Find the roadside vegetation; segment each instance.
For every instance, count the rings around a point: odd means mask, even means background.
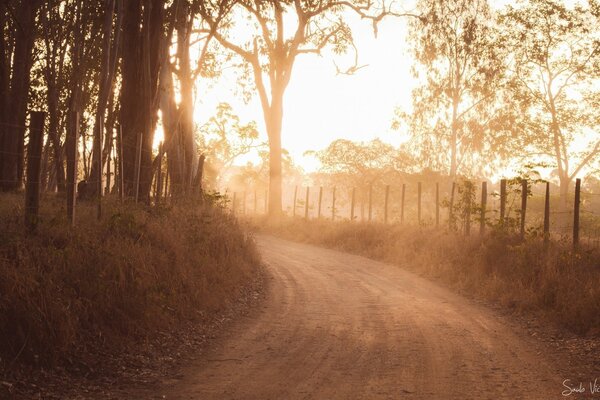
[[[96,348],[115,353],[129,345],[153,336],[161,329],[176,328],[179,323],[221,310],[236,300],[240,292],[258,271],[259,257],[251,238],[245,234],[236,221],[219,207],[190,200],[175,205],[135,206],[105,200],[102,220],[96,220],[94,203],[82,203],[77,211],[76,227],[70,227],[64,212],[63,199],[48,194],[42,203],[37,231],[32,235],[27,235],[23,226],[22,195],[6,195],[0,201],[0,368],[22,363],[42,365],[59,363]]]
[[[594,336],[600,334],[600,250],[581,248],[579,252],[573,254],[571,243],[552,240],[547,246],[537,237],[527,237],[523,240],[498,228],[491,229],[483,238],[478,235],[465,236],[446,230],[395,224],[390,225],[344,221],[306,220],[298,218],[286,218],[278,223],[255,219],[254,223],[259,231],[296,241],[319,245],[394,264],[430,279],[441,282],[462,294],[492,302],[514,311],[543,317],[577,334]]]

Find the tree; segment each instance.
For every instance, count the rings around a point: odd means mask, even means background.
[[[320,172],[331,176],[337,183],[352,186],[367,186],[376,184],[386,175],[410,171],[412,163],[411,157],[407,153],[377,139],[364,143],[359,143],[344,139],[337,139],[326,148],[320,151],[307,153],[315,156],[321,163]]]
[[[35,22],[41,2],[40,0],[17,0],[0,2],[0,12],[3,24],[2,28],[4,36],[1,50],[5,53],[0,55],[2,59],[2,77],[3,81],[0,85],[6,98],[3,99],[3,104],[6,110],[0,123],[0,190],[6,191],[18,189],[22,184],[24,169],[24,145],[27,108],[30,90],[31,70],[33,63],[33,48],[36,35],[36,29]]]
[[[421,0],[416,4],[423,20],[412,20],[409,33],[413,44],[413,53],[417,63],[413,68],[414,75],[422,84],[413,91],[413,110],[410,115],[399,111],[393,125],[396,129],[403,123],[408,123],[412,146],[421,160],[421,164],[425,167],[447,172],[453,180],[459,172],[470,173],[469,169],[488,162],[491,154],[498,154],[502,147],[502,141],[507,142],[507,121],[501,112],[499,87],[502,79],[502,61],[496,47],[491,45],[494,35],[492,15],[486,0]],[[485,154],[486,160],[480,160]]]
[[[123,43],[121,47],[122,70],[121,74],[120,115],[119,119],[123,134],[123,175],[126,191],[131,194],[135,193],[136,150],[138,137],[141,137],[142,145],[139,197],[147,202],[149,198],[152,176],[152,142],[158,119],[158,80],[163,54],[161,50],[164,38],[165,0],[128,0],[124,2],[123,19]]]
[[[216,172],[215,182],[217,187],[220,187],[221,179],[228,171],[237,159],[253,150],[259,150],[266,147],[266,143],[258,142],[259,134],[255,122],[252,121],[246,124],[242,124],[239,117],[234,113],[232,107],[227,103],[220,103],[217,107],[216,114],[210,118],[208,122],[200,128],[200,148],[207,157],[207,161]]]
[[[99,187],[97,179],[101,174],[108,156],[111,150],[113,132],[112,129],[106,129],[106,125],[107,118],[106,114],[110,100],[113,95],[115,75],[117,66],[119,59],[118,54],[118,50],[120,46],[121,28],[123,3],[115,0],[102,0],[104,16],[103,14],[102,33],[101,58],[98,85],[98,94],[96,104],[93,133],[94,141],[94,146],[92,166],[90,176],[90,180],[91,184],[89,193],[96,193]],[[96,151],[97,146],[101,149]],[[116,11],[116,22],[114,19]]]
[[[225,48],[233,52],[242,58],[244,68],[251,72],[256,90],[259,96],[269,141],[270,171],[269,214],[273,216],[282,213],[282,152],[281,135],[284,105],[284,95],[291,78],[295,62],[298,56],[306,54],[321,54],[322,50],[329,46],[337,53],[343,53],[352,42],[351,30],[342,18],[342,13],[349,10],[373,21],[374,25],[386,15],[409,15],[394,13],[385,7],[375,16],[368,15],[374,8],[370,1],[362,0],[328,0],[317,2],[297,0],[290,2],[275,0],[260,1],[256,0],[223,1],[212,0],[199,2],[200,12],[209,33]],[[236,25],[235,21],[244,21],[244,25]],[[287,23],[296,24],[289,30]],[[242,31],[248,36],[238,34]],[[291,35],[285,36],[288,31]]]
[[[600,32],[597,28],[600,23],[600,4],[592,0],[589,8],[579,4],[570,8],[555,0],[529,0],[507,8],[501,19],[503,34],[501,41],[510,51],[510,86],[513,102],[519,110],[519,126],[523,139],[527,157],[536,156],[550,161],[557,167],[562,205],[566,206],[569,187],[573,179],[585,169],[591,166],[600,156],[600,140],[597,135],[600,128],[600,115],[597,110],[600,106]]]

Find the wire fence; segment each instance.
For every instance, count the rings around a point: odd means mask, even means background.
[[[287,216],[309,219],[326,219],[338,221],[359,221],[369,223],[404,224],[408,226],[426,226],[453,230],[465,234],[484,233],[493,229],[501,229],[525,236],[536,237],[546,240],[570,240],[576,246],[583,245],[596,248],[600,248],[600,194],[581,189],[581,181],[577,179],[561,192],[559,188],[542,181],[502,180],[496,183],[485,182],[477,183],[443,184],[430,182],[401,184],[397,186],[381,185],[362,187],[316,187],[284,186],[282,196],[283,211]],[[242,214],[266,214],[268,210],[268,192],[263,189],[230,193],[230,204],[231,212]]]

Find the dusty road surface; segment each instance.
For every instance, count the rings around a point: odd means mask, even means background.
[[[258,242],[271,278],[267,298],[259,310],[238,323],[191,367],[185,371],[183,379],[163,392],[167,399],[513,399],[561,399],[563,379],[526,338],[522,339],[489,311],[397,267],[338,252],[267,237],[259,237]]]

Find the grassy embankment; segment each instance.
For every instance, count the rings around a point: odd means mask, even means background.
[[[83,349],[101,345],[103,351],[117,352],[127,344],[150,337],[160,329],[172,328],[181,322],[222,309],[235,300],[240,290],[257,272],[259,260],[253,241],[244,233],[235,220],[215,207],[192,204],[173,206],[149,207],[126,205],[105,201],[103,220],[96,221],[94,204],[82,204],[78,210],[76,227],[70,228],[65,216],[63,200],[48,195],[43,201],[39,228],[34,235],[25,235],[22,222],[23,204],[22,195],[3,195],[0,199],[0,363],[13,365],[15,361],[43,364],[74,356]]]
[[[261,231],[296,241],[315,244],[356,254],[398,265],[431,279],[440,281],[461,293],[494,302],[510,309],[545,317],[578,334],[600,335],[600,250],[582,250],[576,254],[572,254],[570,242],[551,242],[546,248],[539,238],[529,238],[523,241],[516,236],[489,229],[485,239],[476,234],[468,237],[438,229],[392,225],[322,221],[286,218],[281,223],[270,223],[266,221],[254,221]]]

